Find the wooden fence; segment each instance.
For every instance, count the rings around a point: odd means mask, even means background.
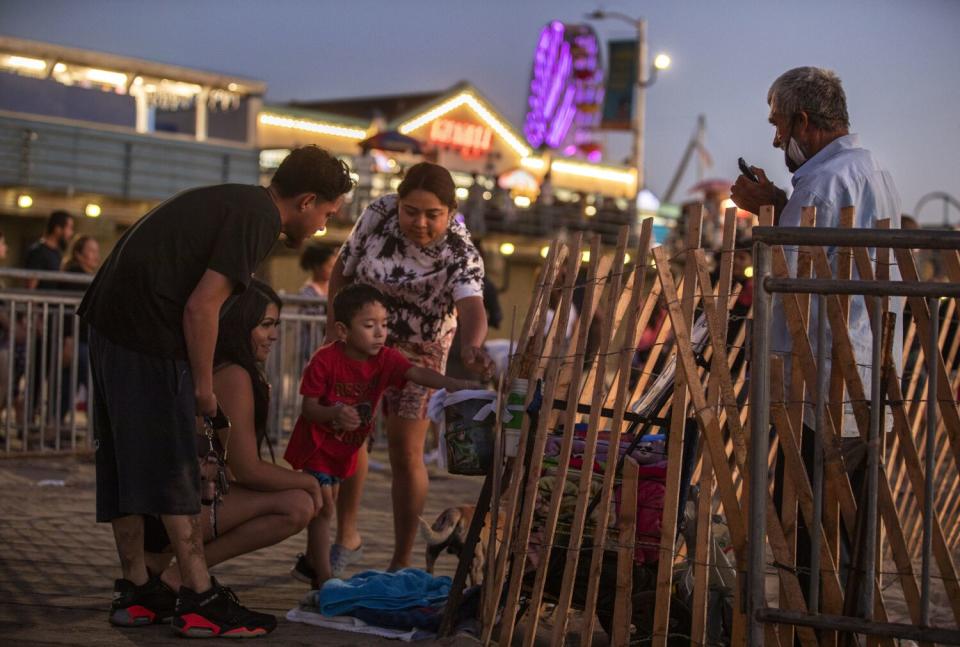
[[[867,438],[871,403],[859,374],[845,322],[852,297],[833,294],[823,300],[832,331],[831,367],[820,434],[824,496],[819,500],[804,455],[801,427],[814,427],[809,410],[818,375],[810,334],[810,295],[784,294],[782,304],[794,351],[790,358],[772,356],[769,366],[771,441],[767,464],[759,473],[748,464],[751,419],[747,346],[750,312],[739,298],[745,283],[733,280],[736,210],[726,212],[721,250],[701,249],[702,210],[688,213],[684,251],[671,257],[663,247],[650,248],[652,221],[644,221],[637,249],[627,250],[628,232],[623,228],[613,255],[602,255],[599,238],[584,242],[580,234],[551,246],[500,391],[503,398],[516,377],[530,381],[518,457],[495,461],[484,486],[454,585],[451,608],[456,605],[486,510],[505,523],[489,534],[502,540],[488,544],[481,617],[483,643],[531,645],[549,632],[552,644],[564,645],[576,614],[581,646],[591,644],[598,618],[614,644],[746,644],[750,480],[782,471],[782,487],[766,488],[763,566],[766,606],[805,616],[812,598],[822,614],[856,613],[865,558],[874,564],[872,618],[861,622],[941,627],[948,633],[922,635],[951,640],[960,621],[960,589],[953,560],[960,537],[960,420],[956,404],[960,317],[955,298],[945,302],[939,326],[932,326],[925,299],[910,297],[901,373],[891,352],[894,326],[887,320],[882,372],[885,402],[894,426],[884,431],[874,518],[880,518],[877,550],[861,550],[869,508],[851,482],[842,445],[846,409],[852,409],[858,434]],[[884,280],[896,265],[905,283],[919,281],[910,249],[883,249],[806,247],[799,250],[795,277],[849,278],[854,267],[861,280]],[[926,468],[918,450],[925,440],[926,359],[936,358],[940,420],[936,423],[932,547],[937,572],[930,574],[934,615],[924,623],[917,561],[921,556]],[[645,468],[629,456],[617,461],[615,449],[653,428],[667,435],[662,477],[659,542],[637,532],[638,492]],[[763,624],[763,641],[770,645],[838,645],[843,635],[786,621]],[[820,578],[806,578],[811,562],[798,544],[798,529],[809,525],[817,536]],[[636,361],[640,336],[656,320],[661,307],[667,315],[641,362]],[[944,250],[950,281],[960,283],[960,251]],[[773,276],[789,276],[783,249],[773,248]],[[853,545],[852,577],[846,577],[844,544]],[[599,327],[599,348],[589,348],[590,326]],[[585,281],[575,281],[585,252],[589,251]],[[645,550],[659,556],[638,566],[637,555]],[[815,224],[813,208],[803,211],[803,226]],[[760,225],[772,225],[772,209],[762,210]],[[563,330],[572,310],[576,323],[570,336]],[[841,222],[850,227],[854,210],[845,209]],[[583,290],[582,306],[575,308],[574,290]],[[894,644],[891,638],[870,638],[870,644]],[[707,253],[720,258],[711,273]],[[574,434],[577,423],[587,423],[581,435]]]

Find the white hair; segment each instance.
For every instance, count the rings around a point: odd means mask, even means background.
[[[849,129],[849,121],[845,94],[839,77],[831,70],[814,67],[798,67],[785,72],[774,81],[768,92],[767,103],[779,113],[791,117],[801,112],[806,113],[812,125],[826,131],[835,131]]]

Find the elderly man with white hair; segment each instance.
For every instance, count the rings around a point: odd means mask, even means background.
[[[788,200],[785,192],[767,179],[763,169],[752,167],[758,182],[741,175],[731,189],[733,201],[741,208],[757,214],[761,205],[774,205],[777,226],[800,226],[801,209],[810,206],[816,207],[816,227],[839,227],[841,209],[850,206],[855,208],[854,228],[874,228],[878,220],[889,218],[893,228],[900,228],[900,201],[890,173],[881,166],[870,151],[860,146],[858,136],[850,133],[845,93],[838,76],[833,71],[812,67],[801,67],[787,71],[774,81],[768,92],[769,121],[775,128],[773,146],[784,150],[785,164],[792,173],[793,192]],[[864,297],[851,297],[847,327],[865,388],[869,389],[872,359],[872,332]],[[777,297],[774,302],[771,351],[785,355],[788,366],[792,344],[781,299]],[[810,326],[811,346],[816,350],[817,301],[811,301]],[[853,418],[847,415],[843,430],[844,437],[859,437]],[[789,247],[785,250],[791,273],[795,273],[797,250]],[[890,311],[899,314],[903,309],[899,298],[890,301]],[[894,356],[900,358],[901,335],[894,337]],[[827,252],[835,268],[836,256],[832,247]],[[891,279],[899,279],[897,267],[891,267]],[[832,337],[828,328],[827,345],[832,348]]]
[[[870,151],[860,146],[857,135],[851,134],[845,94],[839,77],[832,71],[814,67],[799,67],[785,72],[773,82],[768,92],[769,122],[775,128],[773,146],[783,150],[785,163],[792,176],[793,191],[790,196],[767,179],[763,169],[751,167],[756,179],[741,175],[731,189],[732,199],[741,208],[757,214],[761,205],[774,205],[774,223],[779,226],[799,226],[802,208],[810,206],[816,207],[816,227],[839,228],[841,208],[855,207],[854,228],[874,228],[878,220],[889,218],[891,227],[900,228],[900,200],[889,172],[881,166]],[[861,295],[850,297],[847,327],[864,387],[870,393],[873,336],[868,313],[868,305]],[[843,440],[842,452],[857,498],[865,473],[865,444],[861,440],[849,405],[845,405],[842,430]],[[773,306],[770,346],[772,352],[782,355],[789,374],[792,344],[781,297],[776,295]],[[805,520],[800,520],[798,527],[797,565],[802,583],[808,579],[802,567],[809,565],[810,545]],[[809,406],[805,409],[801,443],[804,460],[809,469],[813,461],[813,412]],[[899,360],[902,346],[901,323],[902,304],[900,298],[891,298],[888,309],[897,315],[897,328],[894,334],[894,357]],[[817,300],[811,299],[809,332],[812,349],[816,354]],[[849,567],[849,549],[854,530],[847,527],[841,568]],[[797,247],[784,247],[791,274],[796,272]],[[779,503],[783,480],[782,459],[778,463],[775,493]],[[807,384],[805,399],[808,403],[827,394],[816,393],[816,385]],[[834,268],[837,261],[836,248],[828,248],[827,253]],[[829,323],[826,333],[827,349],[833,347]],[[890,268],[890,279],[899,279],[896,266]],[[828,349],[826,367],[829,376],[831,357]]]

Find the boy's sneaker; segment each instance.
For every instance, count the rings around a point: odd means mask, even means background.
[[[308,563],[304,553],[298,553],[297,556],[296,562],[290,571],[290,575],[295,579],[311,586],[316,577],[316,572]]]
[[[159,623],[169,621],[174,613],[177,597],[174,590],[161,581],[159,575],[152,575],[145,584],[138,586],[126,579],[116,579],[109,618],[110,623],[117,626],[132,627]]]
[[[181,585],[172,624],[176,633],[186,637],[201,638],[217,636],[236,638],[250,638],[265,635],[273,631],[278,623],[274,616],[253,611],[241,606],[235,594],[228,588],[221,585],[211,576],[211,589],[199,594]]]

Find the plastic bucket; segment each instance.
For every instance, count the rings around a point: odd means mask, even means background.
[[[494,429],[495,415],[490,403],[496,399],[496,393],[488,392],[488,396],[464,398],[457,393],[450,394],[444,406],[445,424],[444,438],[446,449],[448,471],[453,474],[468,475],[487,475],[493,462],[494,446]],[[485,408],[488,410],[485,416],[481,410]]]

